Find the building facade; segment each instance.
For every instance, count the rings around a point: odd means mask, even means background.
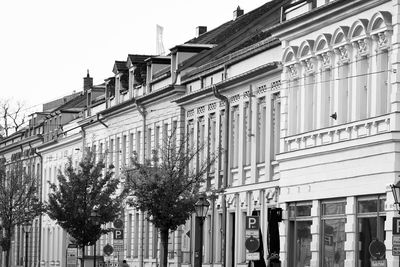
[[[274,36],[282,41],[282,87],[281,152],[278,156],[280,175],[280,204],[286,212],[285,221],[281,225],[281,258],[284,266],[371,266],[370,244],[374,239],[383,242],[386,247],[387,266],[398,266],[399,258],[392,255],[392,217],[397,216],[393,206],[393,196],[389,185],[396,183],[399,169],[397,153],[398,109],[398,33],[399,1],[330,1],[323,6],[312,6],[305,4],[296,10],[298,16],[288,16],[286,20],[271,30]]]

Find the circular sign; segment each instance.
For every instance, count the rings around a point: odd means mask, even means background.
[[[104,246],[103,250],[104,254],[107,254],[105,255],[110,256],[114,251],[113,247],[110,245],[108,244]]]
[[[376,259],[383,259],[385,256],[386,248],[383,242],[382,242],[378,240],[374,240],[370,243],[369,248],[370,255]]]
[[[119,229],[123,228],[123,221],[121,219],[117,219],[113,222],[114,228],[118,228]]]
[[[248,252],[254,252],[259,248],[260,244],[259,240],[258,239],[253,237],[254,236],[250,236],[250,237],[246,239],[245,243],[245,247],[250,251]]]

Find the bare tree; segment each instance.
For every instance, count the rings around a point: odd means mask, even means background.
[[[26,117],[25,110],[25,104],[21,101],[15,101],[11,99],[0,100],[0,137],[7,137],[12,133],[17,131],[24,125]]]

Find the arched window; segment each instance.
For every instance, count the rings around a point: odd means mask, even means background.
[[[372,95],[373,104],[372,116],[382,115],[390,112],[390,86],[389,82],[390,78],[390,74],[389,70],[390,60],[389,51],[392,26],[391,24],[392,20],[392,15],[388,12],[377,12],[372,17],[368,25],[367,31],[369,32],[372,40],[372,50],[374,54],[372,56],[372,63],[375,67],[372,77],[373,90]]]

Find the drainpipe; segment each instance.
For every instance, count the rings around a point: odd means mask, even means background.
[[[146,158],[145,152],[146,150],[145,144],[146,146],[146,112],[145,107],[141,104],[134,98],[134,101],[137,107],[137,109],[142,117],[143,125],[143,146],[142,161],[144,165]],[[141,238],[140,243],[141,249],[140,247],[139,263],[139,267],[143,267],[144,265],[144,228],[145,216],[144,218],[144,213],[142,210],[141,215],[142,226],[140,230],[141,232]]]
[[[42,215],[40,215],[39,218],[39,227],[38,244],[39,244],[38,248],[37,261],[39,264],[40,266],[41,256],[41,245],[42,239],[41,241],[42,219]],[[42,176],[43,170],[43,158],[41,154],[37,152],[36,148],[34,151],[34,152],[40,159],[40,168],[41,166],[40,173],[40,177],[37,177],[40,179],[41,183],[41,185],[39,191],[40,196],[40,200],[43,201],[42,197],[42,191],[43,185],[42,187],[43,180],[42,182],[43,174]],[[31,143],[29,141],[29,145],[32,150],[32,148]],[[43,137],[38,136],[42,139],[43,142]]]
[[[228,185],[228,170],[229,140],[229,124],[230,106],[229,99],[225,96],[220,94],[218,90],[217,86],[213,85],[212,88],[214,96],[219,99],[225,103],[225,115],[224,119],[225,123],[225,137],[223,146],[224,148],[223,176],[221,189],[222,195],[222,235],[222,243],[221,247],[222,259],[222,266],[226,266],[226,236],[227,216],[226,197],[225,190]]]
[[[104,125],[107,129],[108,127],[108,125],[107,125],[101,120],[100,115],[101,114],[97,113],[97,121]]]

